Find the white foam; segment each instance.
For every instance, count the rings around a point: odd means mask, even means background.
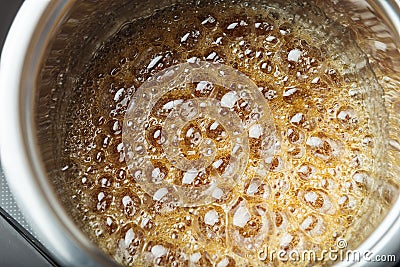
[[[253,195],[258,192],[259,184],[256,182],[252,182],[249,186],[246,192],[249,195]]]
[[[312,136],[307,139],[306,144],[313,147],[321,147],[323,144],[323,140],[321,138],[313,136]]]
[[[219,217],[218,212],[214,210],[210,210],[205,214],[204,219],[205,224],[212,226],[219,221]]]
[[[219,123],[218,122],[214,122],[210,127],[210,130],[215,130],[219,125]]]
[[[305,197],[305,199],[306,201],[311,203],[314,204],[315,204],[318,198],[318,197],[317,193],[313,192],[307,192],[304,197]]]
[[[135,234],[132,229],[131,227],[126,233],[125,236],[124,240],[125,242],[125,246],[128,247],[134,239],[135,238]]]
[[[228,258],[225,258],[221,260],[217,265],[217,267],[224,267],[228,266],[229,262]]]
[[[158,201],[159,201],[168,193],[168,189],[166,188],[160,188],[160,189],[156,191],[153,197],[153,200]]]
[[[283,96],[286,97],[290,96],[297,92],[299,89],[298,89],[294,87],[292,88],[287,89],[289,90],[284,91]]]
[[[190,262],[195,263],[196,263],[200,260],[201,256],[201,253],[200,252],[196,252],[196,253],[190,255]]]
[[[241,204],[236,211],[233,217],[233,223],[234,225],[242,228],[247,224],[251,217],[251,216],[245,204]]]
[[[259,124],[254,124],[256,125],[252,125],[249,129],[249,137],[254,138],[258,138],[262,135],[263,131],[263,129],[261,125]]]
[[[291,118],[290,122],[293,123],[300,123],[303,118],[304,114],[303,116],[303,113],[298,113],[296,114]]]
[[[299,59],[302,53],[303,52],[298,49],[295,49],[291,50],[288,54],[288,60],[290,61],[297,62]]]
[[[167,252],[168,252],[166,248],[161,245],[156,245],[152,247],[151,252],[155,258],[159,258],[167,254]]]
[[[130,196],[125,196],[122,198],[122,202],[125,207],[132,202],[132,198],[131,200]]]
[[[182,182],[184,184],[191,184],[197,176],[198,175],[198,171],[196,169],[193,169],[186,171],[183,177]]]
[[[222,165],[223,161],[222,159],[219,159],[213,163],[212,166],[216,169],[220,167]]]
[[[232,92],[232,91],[227,93],[222,97],[221,102],[221,106],[231,108],[233,108],[239,98],[236,92]]]
[[[293,236],[291,234],[287,233],[286,233],[281,237],[280,241],[280,245],[283,247],[286,247],[290,245],[291,241],[293,240]]]

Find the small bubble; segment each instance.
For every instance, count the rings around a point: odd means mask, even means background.
[[[301,90],[295,87],[289,87],[291,88],[286,88],[283,93],[283,98],[286,102],[291,103],[296,100],[301,96]]]
[[[290,143],[294,144],[298,144],[303,142],[304,140],[304,133],[300,130],[296,128],[289,128],[287,131],[287,137],[290,142]]]
[[[342,107],[338,110],[337,114],[337,118],[341,126],[347,129],[356,127],[358,122],[358,117],[356,112],[353,108],[349,107]]]
[[[313,175],[315,171],[315,167],[309,164],[304,164],[300,166],[297,172],[300,178],[301,178],[305,180],[310,180]]]

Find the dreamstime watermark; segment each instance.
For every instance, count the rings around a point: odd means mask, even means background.
[[[313,250],[273,250],[268,248],[268,246],[265,246],[259,251],[258,256],[259,260],[264,261],[269,261],[294,262],[304,261],[311,262],[326,261],[357,262],[396,262],[396,255],[391,254],[385,255],[376,254],[369,250],[353,250],[347,249],[348,244],[346,240],[342,239],[338,239],[335,246],[331,248],[322,250],[317,252]]]

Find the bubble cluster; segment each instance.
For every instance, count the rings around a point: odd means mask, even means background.
[[[258,2],[226,1],[188,1],[157,11],[149,17],[126,23],[100,47],[76,82],[67,116],[68,137],[65,143],[66,165],[74,164],[73,198],[75,219],[93,241],[123,266],[259,266],[284,263],[263,261],[257,255],[266,246],[271,250],[313,249],[318,252],[333,246],[338,238],[344,238],[357,219],[357,213],[370,193],[373,182],[373,150],[375,137],[370,125],[370,113],[361,100],[353,98],[351,92],[360,87],[363,77],[349,81],[346,76],[357,76],[357,71],[344,64],[350,55],[359,55],[359,49],[348,34],[342,40],[333,37],[333,33],[346,32],[346,27],[331,23],[316,7],[306,8],[299,3],[266,5]],[[307,262],[292,262],[299,265],[311,264]]]
[[[125,149],[125,160],[132,175],[143,190],[156,200],[180,206],[195,206],[211,203],[230,193],[234,187],[240,187],[241,181],[247,179],[250,148],[257,150],[259,159],[265,159],[273,155],[273,143],[276,138],[275,131],[268,104],[259,91],[257,86],[245,75],[222,64],[200,62],[179,64],[161,71],[143,84],[136,92],[129,105],[124,120],[123,142]],[[190,98],[195,92],[193,85],[191,90],[183,89],[185,95],[178,97],[178,91],[173,99],[166,103],[158,104],[166,96],[188,84],[197,84],[196,89],[206,84],[210,86],[218,85],[226,90],[219,100],[210,96],[218,94],[218,87],[209,92],[209,96]],[[157,145],[161,144],[162,154],[151,152],[154,141],[146,142],[146,129],[149,125],[159,130],[152,131],[154,137],[160,139]],[[150,125],[151,116],[155,111],[164,114],[164,119]],[[220,143],[208,137],[220,127],[223,138]],[[260,160],[256,172],[266,173],[268,164]],[[161,167],[153,162],[166,161]],[[212,124],[204,123],[206,120],[213,120]],[[181,181],[175,181],[178,176]],[[254,147],[253,142],[259,143]]]

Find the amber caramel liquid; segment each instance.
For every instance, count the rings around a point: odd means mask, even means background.
[[[71,160],[79,167],[73,186],[76,219],[94,242],[122,265],[132,266],[266,266],[283,262],[259,259],[259,251],[264,249],[285,251],[311,249],[318,253],[334,245],[338,238],[343,238],[358,218],[357,213],[369,191],[374,158],[372,154],[374,134],[368,123],[370,114],[360,95],[361,78],[346,64],[361,55],[346,27],[335,25],[314,7],[295,5],[285,9],[259,4],[239,4],[228,2],[179,4],[157,12],[152,16],[125,24],[97,51],[85,72],[79,77],[68,114],[73,123],[64,146]],[[233,189],[228,199],[197,207],[176,207],[153,199],[137,185],[125,162],[122,141],[122,126],[129,101],[144,81],[160,71],[173,65],[197,60],[215,62],[230,66],[244,73],[256,83],[269,105],[278,136],[279,148],[270,160],[270,168],[268,174],[255,181],[249,174],[249,180]],[[186,158],[197,159],[196,140],[201,136],[215,140],[222,163],[215,168],[208,168],[194,179],[193,186],[207,184],[211,171],[222,172],[231,150],[221,128],[210,127],[216,120],[205,118],[186,125],[180,145]],[[159,169],[159,174],[178,185],[182,184],[182,172],[172,168],[158,144],[156,131],[162,128],[162,106],[171,99],[190,98],[186,90],[173,92],[152,109],[146,136],[155,164]],[[253,139],[248,164],[257,164],[257,141]],[[219,100],[226,89],[216,86],[209,88]],[[335,30],[343,37],[339,41],[333,37]],[[306,261],[291,264],[306,265]],[[306,11],[293,14],[302,8]]]

